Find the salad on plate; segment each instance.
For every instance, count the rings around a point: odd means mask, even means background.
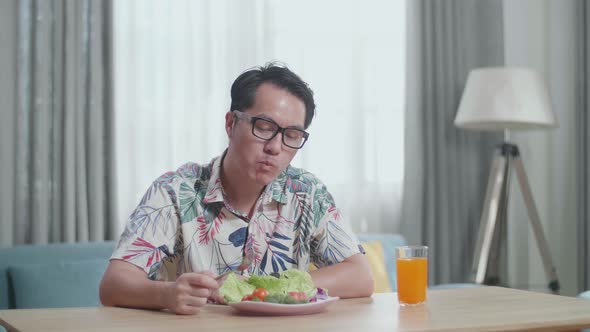
[[[330,299],[326,289],[315,287],[312,279],[308,272],[295,269],[291,269],[278,273],[274,273],[268,276],[259,276],[255,275],[243,280],[234,273],[229,274],[219,289],[219,294],[227,305],[247,301],[277,304],[309,304]]]

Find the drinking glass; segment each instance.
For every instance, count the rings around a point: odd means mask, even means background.
[[[397,288],[399,305],[417,305],[426,301],[426,297],[428,268],[428,247],[421,245],[396,247]]]

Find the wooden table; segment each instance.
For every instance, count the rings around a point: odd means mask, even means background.
[[[241,332],[253,331],[264,332],[313,330],[322,331],[568,331],[590,326],[590,301],[567,297],[496,287],[483,287],[429,291],[427,304],[414,307],[400,307],[395,293],[377,294],[370,298],[339,300],[327,308],[324,312],[315,315],[272,317],[248,316],[236,314],[229,306],[208,305],[197,316],[178,316],[167,312],[103,307],[87,308],[34,309],[0,310],[0,323],[10,331],[201,331],[226,331],[231,329]]]

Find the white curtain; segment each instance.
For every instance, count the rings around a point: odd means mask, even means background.
[[[115,116],[120,228],[152,181],[159,175],[188,161],[207,162],[222,152],[227,143],[223,125],[230,101],[229,92],[232,81],[245,69],[273,60],[284,62],[310,84],[316,95],[317,114],[310,128],[310,140],[292,163],[296,166],[306,168],[325,182],[356,232],[398,232],[401,187],[403,175],[403,132],[405,28],[405,1],[372,0],[338,1],[205,0],[145,1],[114,1]]]

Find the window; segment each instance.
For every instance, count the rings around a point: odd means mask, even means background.
[[[230,104],[229,89],[234,79],[245,69],[273,60],[284,62],[307,82],[315,92],[317,114],[309,129],[310,139],[294,160],[292,165],[305,168],[317,175],[326,184],[355,231],[390,232],[397,230],[403,170],[405,51],[405,2],[381,0],[329,1],[282,1],[178,0],[169,2],[133,0],[114,2],[116,163],[118,176],[119,212],[122,227],[147,188],[156,177],[189,161],[205,163],[221,153],[227,144],[223,123]]]

